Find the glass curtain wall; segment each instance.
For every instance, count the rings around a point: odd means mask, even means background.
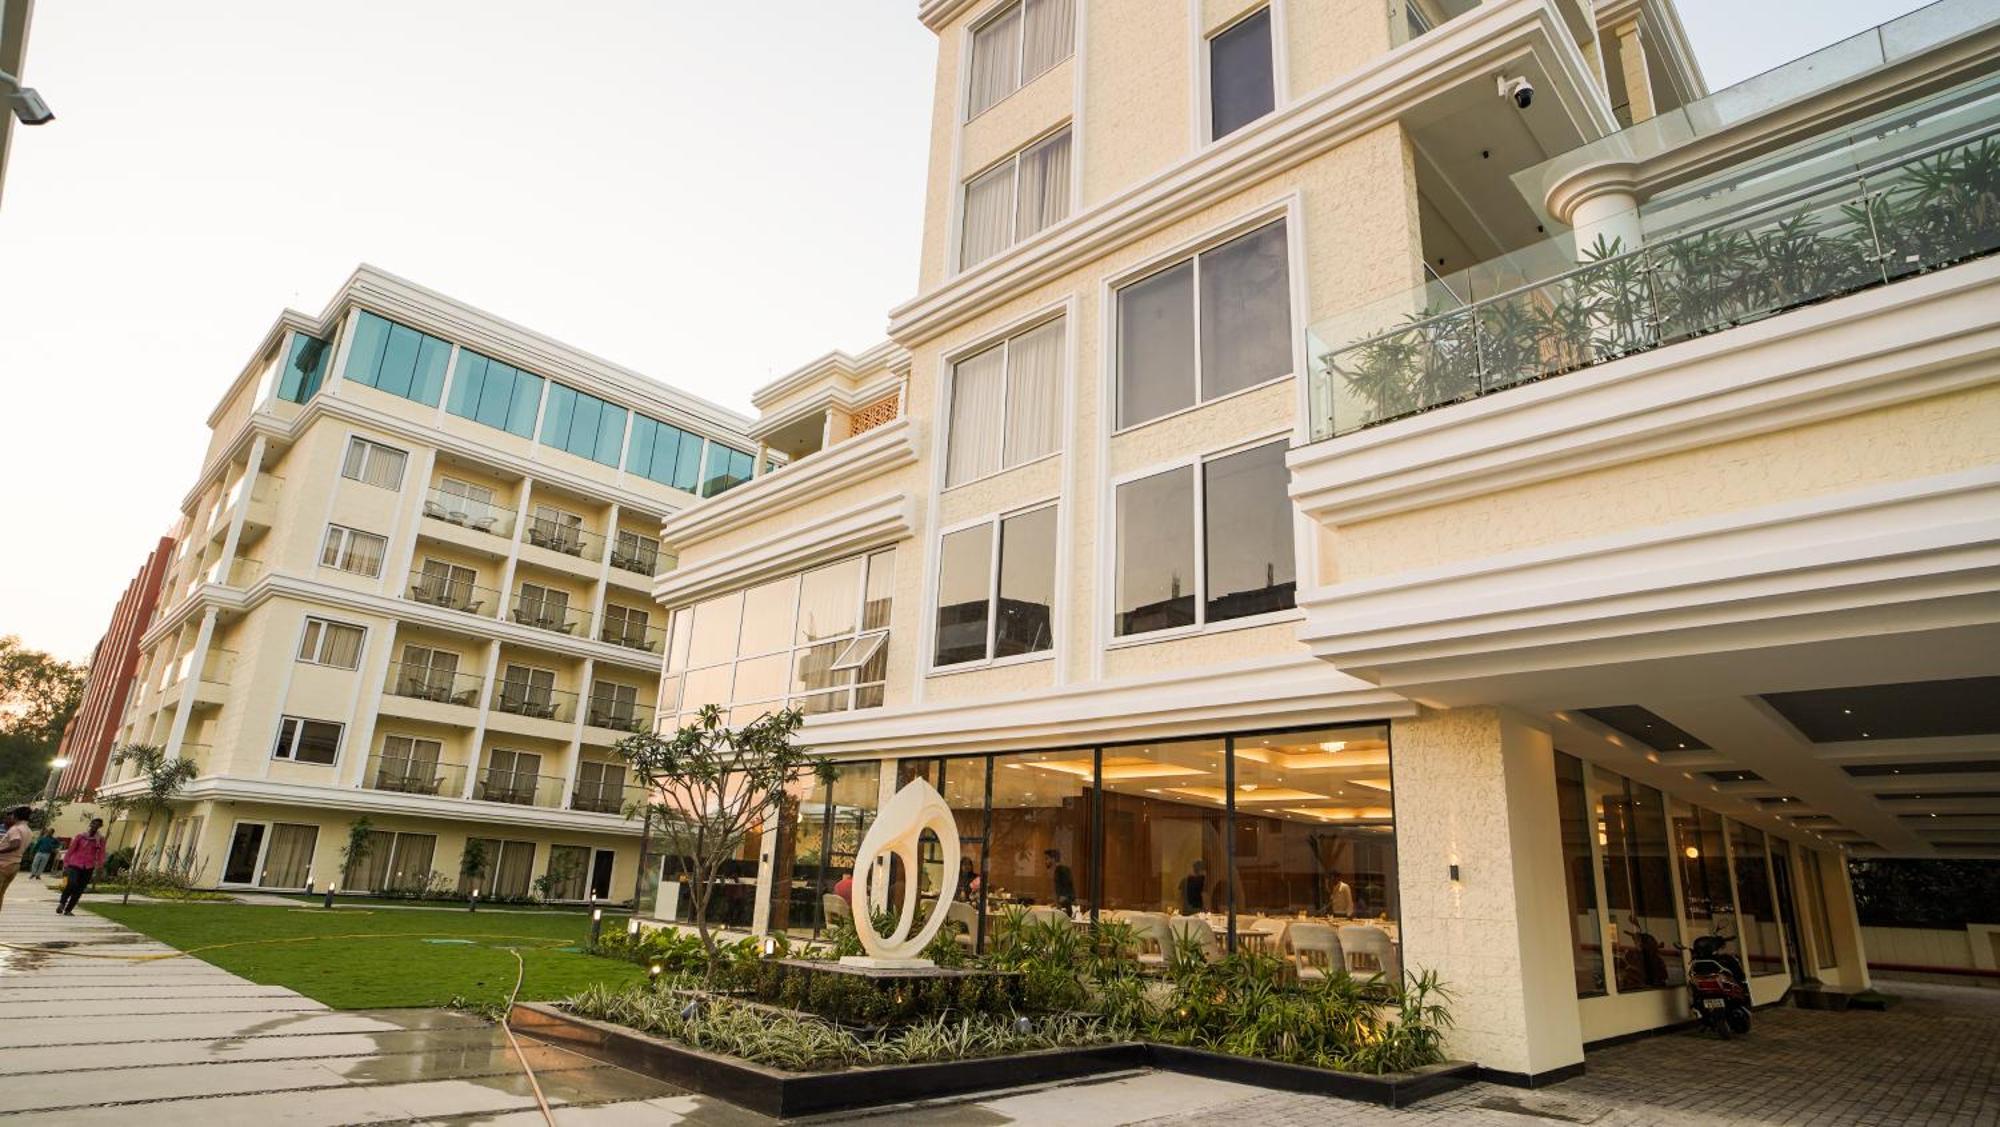
[[[1592,796],[1598,817],[1607,907],[1606,940],[1612,945],[1615,980],[1619,993],[1675,986],[1684,983],[1684,962],[1669,859],[1666,812],[1661,792],[1594,766],[1590,770]]]
[[[1591,845],[1590,802],[1585,783],[1584,763],[1578,759],[1557,751],[1555,761],[1557,800],[1578,998],[1605,995],[1606,989],[1602,922],[1598,908],[1595,867]]]
[[[1777,929],[1778,925],[1763,832],[1732,820],[1727,823],[1736,886],[1739,946],[1740,955],[1751,975],[1783,973],[1784,965]]]
[[[1680,869],[1684,916],[1694,934],[1711,934],[1736,939],[1738,932],[1722,819],[1713,812],[1677,802],[1673,804],[1676,856]]]
[[[828,927],[827,899],[844,899],[860,842],[873,822],[879,805],[881,762],[872,760],[837,763],[831,783],[810,777],[791,788],[777,824],[777,841],[774,849],[769,930],[804,937],[818,936]]]

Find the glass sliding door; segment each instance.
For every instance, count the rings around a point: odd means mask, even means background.
[[[239,823],[233,830],[221,878],[222,883],[247,885],[256,883],[266,829],[263,823]]]
[[[1761,831],[1731,820],[1727,825],[1733,862],[1737,900],[1739,952],[1747,970],[1753,975],[1782,973],[1784,968],[1764,837]]]
[[[273,826],[260,883],[268,887],[289,889],[304,888],[311,874],[311,865],[318,832],[318,826],[279,823]]]
[[[1578,998],[1604,995],[1607,991],[1602,924],[1598,908],[1595,865],[1591,847],[1589,801],[1584,778],[1584,764],[1580,760],[1559,752],[1555,753],[1556,794],[1564,864],[1564,876],[1569,913]]]

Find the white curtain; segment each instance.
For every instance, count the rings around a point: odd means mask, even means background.
[[[1021,12],[1016,7],[973,32],[969,115],[977,115],[1006,97],[1020,86],[1020,56]]]
[[[1053,453],[1059,446],[1062,407],[1065,325],[1060,318],[1013,339],[1008,344],[1007,398],[1004,461],[1010,467]]]
[[[1025,238],[1066,218],[1069,213],[1070,193],[1070,133],[1066,130],[1022,152],[1020,160],[1018,238]]]
[[[1009,161],[966,183],[962,221],[961,267],[970,267],[1006,248],[1013,241],[1014,184],[1015,164]]]
[[[370,534],[350,532],[346,565],[343,569],[370,577],[379,576],[386,548],[386,539]]]
[[[266,887],[285,888],[303,888],[309,874],[318,828],[310,825],[276,824],[273,828],[261,884]]]
[[[1024,41],[1021,68],[1024,79],[1034,77],[1070,56],[1074,45],[1073,0],[1026,0],[1025,9]]]
[[[1004,421],[1002,415],[1005,372],[1005,349],[998,345],[954,365],[949,445],[947,453],[947,487],[993,473],[1001,467]]]
[[[329,623],[324,625],[322,663],[348,669],[357,668],[364,631],[356,627]]]

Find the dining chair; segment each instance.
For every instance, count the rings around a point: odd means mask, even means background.
[[[1287,939],[1301,979],[1326,977],[1346,968],[1347,963],[1340,936],[1330,924],[1308,921],[1295,921],[1288,928]]]
[[[1393,985],[1400,984],[1402,978],[1400,960],[1394,943],[1382,928],[1368,925],[1345,925],[1339,928],[1339,943],[1344,952],[1347,968],[1358,976],[1380,976]]]
[[[1177,942],[1190,938],[1199,943],[1205,959],[1210,962],[1218,961],[1224,956],[1222,945],[1210,924],[1202,918],[1193,916],[1176,916],[1168,918],[1168,927],[1173,940]]]
[[[1038,925],[1049,920],[1056,920],[1066,925],[1072,922],[1070,916],[1059,908],[1044,905],[1031,907],[1027,911],[1026,916],[1029,923]]]
[[[821,896],[826,926],[831,926],[837,922],[852,922],[852,908],[847,899],[832,893],[826,893]]]
[[[960,946],[970,949],[975,946],[978,926],[978,916],[972,905],[963,901],[953,900],[946,903],[946,921],[958,923],[962,929],[956,937]]]
[[[1169,917],[1164,913],[1131,911],[1123,914],[1123,921],[1131,926],[1140,945],[1138,958],[1141,965],[1155,967],[1164,965],[1175,937],[1169,925]]]

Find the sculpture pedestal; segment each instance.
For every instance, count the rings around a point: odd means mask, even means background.
[[[919,958],[900,959],[896,958],[879,958],[867,956],[843,956],[838,961],[840,966],[864,971],[918,971],[937,969],[934,960]]]

